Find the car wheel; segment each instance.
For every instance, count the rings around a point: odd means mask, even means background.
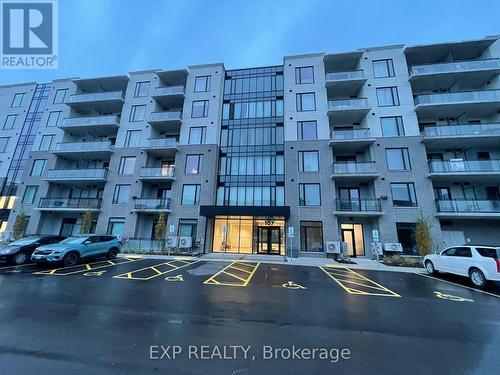
[[[78,254],[74,253],[69,253],[64,256],[63,261],[64,266],[71,266],[75,265],[78,261],[79,257]]]
[[[432,262],[433,261],[427,260],[425,263],[425,267],[427,271],[430,275],[432,275],[436,273],[436,271]]]
[[[479,288],[483,288],[486,284],[486,279],[482,271],[476,268],[474,268],[469,271],[469,276],[472,283],[475,287]]]
[[[28,258],[27,254],[26,253],[21,251],[14,255],[12,259],[13,260],[13,264],[17,265],[21,265],[27,262]]]
[[[116,259],[118,254],[118,250],[115,248],[113,248],[109,250],[107,254],[107,259],[109,260]]]

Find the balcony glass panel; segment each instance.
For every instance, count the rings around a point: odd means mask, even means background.
[[[326,75],[326,79],[327,81],[348,80],[365,79],[364,71],[360,70],[356,70],[354,71],[337,72],[327,73]]]
[[[437,208],[438,212],[444,212],[467,213],[500,213],[500,200],[462,200],[436,200]]]
[[[87,94],[77,94],[71,95],[69,99],[69,103],[84,102],[102,101],[109,100],[116,100],[123,99],[123,91],[112,91],[110,92],[89,93]]]
[[[429,164],[430,172],[435,173],[444,173],[467,172],[500,172],[500,160],[460,160],[456,160],[438,161],[430,161]]]
[[[164,138],[151,138],[153,139],[148,139],[147,146],[149,148],[162,148],[177,147],[178,143],[178,141],[174,139]]]
[[[331,132],[331,139],[338,140],[347,140],[366,139],[370,138],[370,131],[367,127],[366,129],[362,129],[342,130],[335,130]]]
[[[92,209],[96,209],[101,207],[101,198],[41,198],[39,205],[40,208],[75,208]]]
[[[329,110],[341,110],[364,109],[369,109],[368,102],[367,98],[356,98],[352,99],[341,99],[331,100],[328,102]]]
[[[93,179],[106,178],[107,173],[107,169],[74,169],[66,170],[60,169],[62,170],[49,170],[47,177],[50,178],[72,178]]]
[[[415,100],[416,104],[445,104],[452,103],[471,102],[494,101],[500,101],[500,90],[484,90],[482,91],[454,92],[434,94],[430,94],[418,95]]]
[[[175,167],[173,166],[168,166],[170,167],[146,168],[142,168],[140,172],[140,176],[143,177],[174,177],[175,171]]]
[[[494,123],[490,124],[476,124],[454,125],[445,126],[427,127],[424,130],[424,136],[427,137],[457,136],[475,136],[500,135],[500,123]]]
[[[65,142],[57,144],[56,151],[83,151],[90,150],[94,151],[109,150],[111,147],[111,141],[99,141],[97,142]]]
[[[170,209],[170,204],[171,200],[169,199],[144,198],[140,198],[135,200],[135,209],[156,209],[158,210],[163,209],[167,210]]]
[[[182,117],[182,112],[180,111],[163,111],[161,112],[155,112],[151,113],[150,121],[167,121],[178,120]]]
[[[169,86],[165,87],[159,87],[155,88],[153,97],[154,96],[158,96],[177,95],[184,94],[184,86]]]
[[[376,162],[362,162],[356,163],[352,162],[342,163],[333,163],[333,173],[338,174],[354,174],[373,173],[377,173],[376,166]]]
[[[118,117],[115,115],[111,115],[107,116],[96,116],[80,117],[68,118],[64,119],[62,125],[63,127],[68,126],[68,127],[75,126],[98,125],[102,125],[113,124],[118,122]]]
[[[476,60],[462,61],[433,64],[422,65],[412,66],[410,70],[410,75],[430,74],[459,72],[479,70],[496,69],[500,69],[500,59],[486,59],[484,60]]]
[[[381,212],[381,199],[356,199],[346,200],[336,199],[336,211],[354,211],[359,212],[368,211],[372,211]]]

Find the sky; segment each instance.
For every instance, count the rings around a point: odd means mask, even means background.
[[[74,77],[95,77],[127,74],[128,72],[152,69],[174,69],[199,64],[223,62],[228,69],[281,64],[284,56],[316,52],[338,52],[355,50],[359,48],[398,44],[414,45],[428,43],[474,39],[500,34],[500,0],[355,0],[219,0],[59,0],[59,68],[54,70],[0,70],[0,84],[27,82],[49,82],[54,79]]]

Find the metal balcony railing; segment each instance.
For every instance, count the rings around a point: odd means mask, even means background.
[[[370,212],[371,211],[380,212],[382,211],[381,198],[370,198],[368,199],[352,199],[348,200],[342,199],[336,199],[336,210],[339,211]]]
[[[348,110],[365,109],[369,109],[368,101],[367,98],[356,98],[352,99],[341,99],[329,100],[328,105],[328,110]]]
[[[105,151],[111,149],[111,141],[92,141],[90,142],[63,142],[56,145],[55,151],[66,151],[70,152],[75,151]]]
[[[53,179],[59,178],[78,179],[102,179],[106,178],[107,174],[107,169],[71,169],[67,170],[61,169],[57,169],[53,170],[49,170],[46,178]]]
[[[366,78],[364,74],[363,70],[355,70],[353,71],[335,72],[327,73],[326,76],[326,81],[331,81],[350,80],[364,79]]]
[[[500,172],[500,160],[464,160],[459,159],[455,160],[449,160],[443,161],[435,160],[429,161],[429,169],[431,173],[445,173],[468,172]]]
[[[174,139],[166,138],[149,138],[147,142],[147,148],[173,148],[178,146],[178,141]]]
[[[480,200],[458,199],[453,199],[449,200],[436,200],[437,211],[445,213],[500,213],[500,200]]]
[[[410,68],[410,76],[443,73],[465,72],[470,71],[481,70],[496,69],[500,69],[500,59],[484,59],[482,60],[478,60],[460,61],[439,63],[433,64],[415,65]]]
[[[105,116],[93,116],[79,117],[65,118],[60,126],[64,127],[81,126],[104,125],[113,124],[118,123],[118,116],[114,115],[109,115]]]
[[[462,136],[479,136],[500,135],[500,123],[490,123],[488,124],[475,124],[453,125],[438,126],[426,127],[424,129],[424,136],[429,138],[434,137]]]
[[[140,173],[140,177],[160,177],[173,178],[175,175],[175,168],[174,166],[170,166],[168,167],[146,168],[141,168]]]
[[[156,87],[154,90],[153,96],[161,96],[176,95],[180,95],[184,94],[184,86],[167,86],[165,87]]]
[[[477,91],[453,92],[442,93],[426,94],[418,95],[415,99],[415,105],[426,104],[450,104],[468,102],[487,102],[494,101],[492,102],[500,101],[500,90],[481,90]]]
[[[331,139],[336,140],[358,140],[366,139],[370,138],[370,131],[367,127],[362,129],[339,130],[335,130],[331,132]]]
[[[91,102],[111,100],[118,100],[123,99],[123,91],[111,91],[109,92],[103,92],[83,94],[74,94],[69,97],[68,103]]]
[[[135,200],[135,204],[134,205],[135,209],[141,209],[162,210],[169,210],[170,208],[171,199],[170,198],[166,199],[148,198],[139,198]]]
[[[339,162],[333,163],[333,174],[358,174],[377,173],[376,162],[372,161],[368,162]]]
[[[151,114],[150,121],[171,121],[180,120],[182,117],[182,111],[163,111],[159,112],[152,112]]]
[[[56,208],[83,209],[98,209],[101,207],[102,199],[100,198],[41,198],[39,204],[38,208],[51,208],[58,209]]]

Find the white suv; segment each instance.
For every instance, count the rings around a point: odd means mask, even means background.
[[[440,253],[430,254],[424,257],[423,264],[429,274],[440,272],[450,273],[463,276],[468,276],[475,287],[481,288],[485,286],[488,281],[500,281],[500,248],[487,246],[471,245],[466,245],[462,246],[456,246],[447,248]]]

